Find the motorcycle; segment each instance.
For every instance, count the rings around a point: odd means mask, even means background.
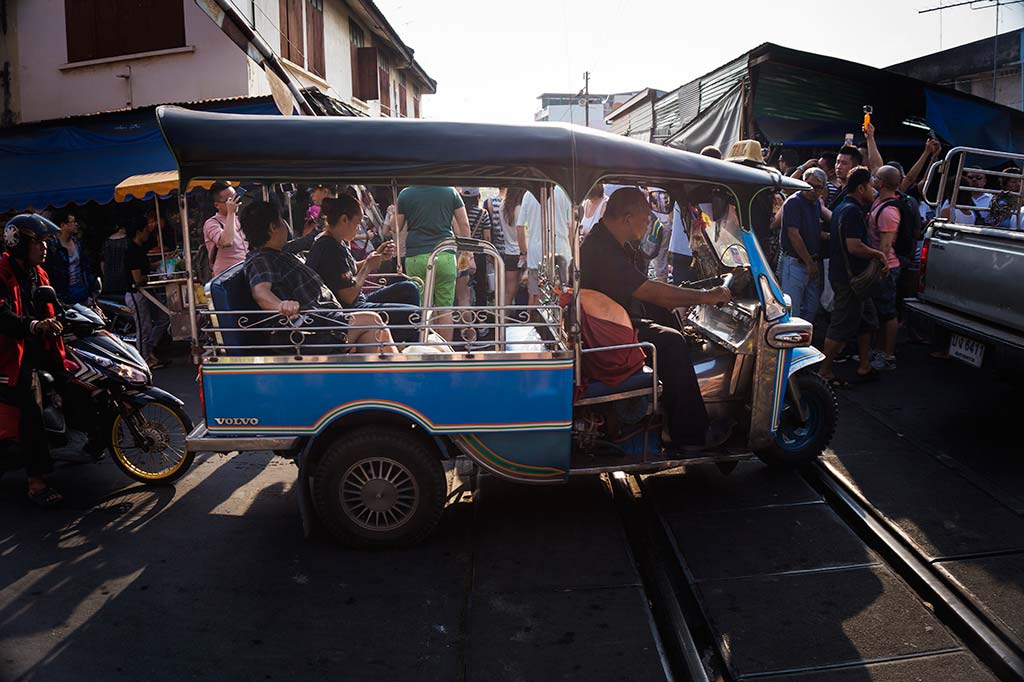
[[[51,303],[58,312],[57,319],[64,328],[66,377],[58,390],[57,381],[45,372],[39,372],[39,394],[46,428],[51,448],[67,445],[69,428],[85,432],[89,438],[85,450],[98,459],[108,449],[116,464],[130,478],[149,484],[169,483],[181,477],[191,466],[195,454],[186,449],[185,440],[193,426],[180,399],[152,384],[152,372],[136,349],[108,330],[102,316],[80,303],[65,307],[58,300],[52,287],[38,287],[32,296],[36,307]]]

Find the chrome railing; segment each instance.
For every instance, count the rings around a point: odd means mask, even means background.
[[[422,292],[422,301],[427,302],[433,302],[433,294],[436,284],[436,262],[438,254],[448,251],[464,252],[475,254],[482,254],[492,259],[494,263],[495,281],[495,303],[505,301],[505,274],[503,258],[494,245],[484,240],[462,237],[455,237],[444,240],[437,245],[431,253],[428,260],[426,276]],[[504,329],[500,326],[495,330],[498,335],[497,339],[499,343],[504,340]],[[431,311],[439,316],[446,316],[446,308],[432,308]],[[428,327],[424,326],[421,332],[421,341],[425,341]],[[499,317],[498,307],[491,305],[488,309],[494,312],[495,317]],[[443,322],[436,326],[447,328],[452,325]],[[425,319],[429,320],[431,315],[426,315]]]
[[[203,347],[218,356],[248,351],[245,355],[262,354],[321,355],[352,353],[382,355],[380,339],[353,343],[346,340],[349,333],[361,330],[412,330],[419,340],[404,347],[428,353],[480,352],[485,351],[512,352],[547,352],[565,349],[561,308],[554,306],[427,307],[413,309],[385,306],[362,309],[304,309],[292,320],[275,311],[257,310],[199,310],[203,320],[202,330],[208,334],[211,341]],[[353,315],[368,312],[379,314],[384,325],[352,325]],[[453,340],[447,341],[443,332],[449,332]],[[392,322],[392,315],[405,321]]]
[[[939,211],[948,192],[952,190],[951,206],[964,211],[975,211],[985,216],[986,227],[999,227],[986,224],[994,221],[992,214],[995,209],[1008,212],[1006,218],[1013,217],[1012,224],[1001,229],[1022,230],[1021,208],[1024,203],[1024,180],[1020,171],[1015,173],[981,167],[980,163],[991,158],[995,167],[1007,168],[1007,164],[1014,164],[1019,170],[1024,163],[1024,154],[967,147],[954,147],[948,151],[944,160],[933,163],[927,172],[923,193],[926,204]],[[1002,185],[1002,178],[1018,179],[1018,190],[1012,191],[1002,188],[977,187],[964,184],[964,174],[978,174],[990,178],[999,178]],[[956,203],[957,196],[961,191],[973,193],[988,193],[993,196],[988,206]],[[939,174],[937,193],[934,198],[928,196],[936,175]],[[947,222],[956,222],[951,215]],[[972,165],[967,165],[970,159]]]

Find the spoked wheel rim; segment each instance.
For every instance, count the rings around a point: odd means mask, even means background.
[[[171,408],[160,403],[147,403],[128,416],[118,414],[113,423],[111,443],[115,454],[121,463],[139,477],[148,480],[160,480],[176,474],[188,459],[186,446],[187,426]],[[131,419],[142,438],[137,439],[127,419]]]
[[[412,472],[400,462],[386,457],[374,457],[359,460],[349,467],[341,478],[339,489],[339,499],[345,514],[356,525],[366,530],[377,532],[393,531],[401,527],[411,519],[417,507],[420,495],[419,487]]]
[[[802,402],[808,414],[807,422],[801,422],[799,413],[791,397],[787,397],[782,411],[779,428],[777,434],[777,441],[784,450],[791,451],[799,451],[814,441],[821,422],[821,409],[817,401],[803,398]]]

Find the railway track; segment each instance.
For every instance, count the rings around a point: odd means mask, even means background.
[[[1012,635],[991,619],[894,529],[884,516],[823,462],[798,473],[776,475],[753,463],[733,486],[722,484],[736,495],[729,497],[719,490],[687,502],[701,486],[701,475],[665,476],[614,475],[611,486],[673,675],[679,680],[704,680],[780,682],[850,680],[1024,680],[1024,653]]]

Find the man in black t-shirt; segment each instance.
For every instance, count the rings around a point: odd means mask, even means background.
[[[731,292],[723,286],[707,290],[683,288],[647,279],[646,272],[638,267],[640,256],[632,244],[642,238],[650,224],[650,209],[646,196],[637,188],[625,187],[614,192],[608,202],[602,220],[596,224],[581,247],[581,287],[601,292],[618,303],[629,313],[640,341],[653,343],[657,351],[659,376],[664,385],[664,398],[672,447],[690,450],[700,450],[721,445],[729,438],[732,422],[720,421],[710,424],[684,337],[678,330],[657,324],[634,313],[634,302],[662,308],[666,311],[693,305],[726,303],[731,300]]]
[[[141,293],[140,288],[147,283],[150,270],[148,251],[150,239],[155,229],[155,223],[143,225],[131,225],[127,231],[128,242],[125,254],[125,268],[128,273],[129,290],[125,295],[126,305],[134,311],[137,333],[139,351],[150,367],[154,369],[167,365],[156,357],[154,350],[168,329],[170,321],[168,316]]]

